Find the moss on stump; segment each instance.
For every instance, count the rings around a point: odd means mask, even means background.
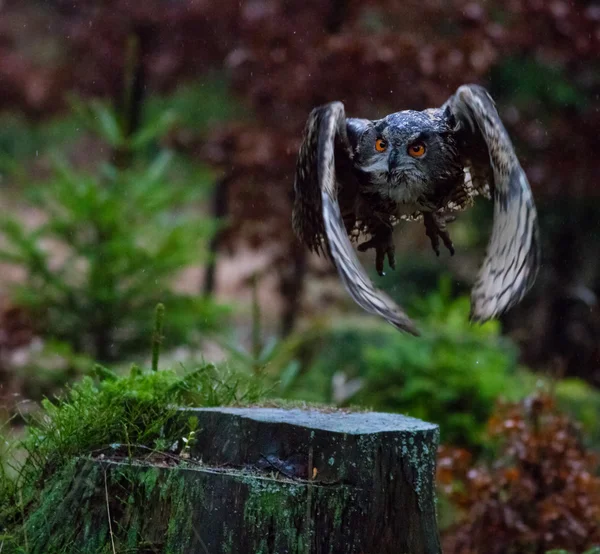
[[[212,409],[182,410],[181,417],[197,416],[200,425],[187,462],[168,456],[150,463],[141,460],[77,459],[49,480],[40,506],[28,516],[26,527],[30,552],[49,554],[68,552],[79,553],[121,552],[191,554],[215,553],[232,554],[352,554],[440,554],[435,512],[434,476],[438,431],[436,426],[399,415],[260,408],[218,408]]]

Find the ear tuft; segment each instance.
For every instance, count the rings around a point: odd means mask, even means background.
[[[456,118],[449,105],[448,104],[445,108],[443,115],[445,120],[446,120],[447,125],[451,131],[455,131],[458,130],[458,124]]]
[[[369,119],[347,118],[346,121],[346,128],[347,136],[353,152],[356,152],[361,137],[371,124],[372,123]]]

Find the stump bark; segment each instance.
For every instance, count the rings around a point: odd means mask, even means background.
[[[183,554],[437,554],[441,553],[436,522],[434,480],[438,428],[434,425],[396,414],[263,408],[213,408],[181,411],[181,417],[198,417],[199,427],[189,460],[182,464],[167,458],[157,461],[76,460],[48,485],[42,505],[27,520],[32,552],[159,552]]]

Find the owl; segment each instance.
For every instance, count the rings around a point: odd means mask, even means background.
[[[292,222],[295,233],[310,250],[327,255],[331,258],[348,293],[366,311],[380,316],[399,329],[417,335],[418,331],[406,314],[388,295],[375,287],[357,258],[352,243],[362,241],[357,247],[359,251],[374,250],[376,271],[383,275],[385,261],[395,269],[393,227],[401,220],[421,221],[435,253],[439,255],[441,242],[453,256],[454,248],[447,226],[458,213],[472,205],[478,195],[494,200],[492,231],[486,254],[471,293],[471,320],[483,322],[500,315],[520,301],[535,282],[540,259],[537,215],[531,189],[491,97],[483,87],[463,84],[440,108],[401,111],[377,120],[347,118],[342,102],[333,102],[314,109],[309,115],[296,166]]]

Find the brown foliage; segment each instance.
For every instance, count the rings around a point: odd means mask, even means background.
[[[474,554],[541,553],[554,548],[563,548],[578,553],[600,541],[600,479],[598,475],[599,459],[582,445],[578,427],[565,416],[559,413],[549,396],[532,397],[521,404],[501,404],[490,421],[488,431],[491,439],[499,441],[501,447],[497,460],[491,465],[473,466],[470,454],[464,450],[448,447],[441,447],[438,464],[438,482],[456,508],[464,514],[462,520],[447,531],[445,538],[445,552],[449,554]]]
[[[478,3],[458,0],[447,2],[406,2],[345,2],[345,18],[335,30],[328,26],[331,10],[339,6],[339,2],[257,2],[239,12],[241,37],[226,59],[237,89],[249,102],[260,119],[257,132],[274,134],[289,133],[289,143],[299,137],[308,113],[313,106],[332,100],[343,100],[350,115],[377,117],[387,112],[410,107],[416,109],[440,104],[461,84],[467,82],[486,82],[491,70],[509,56],[518,55],[554,64],[578,81],[591,83],[584,75],[600,49],[600,36],[597,11],[590,7],[586,10],[569,3],[520,0],[484,7]],[[547,107],[542,105],[521,107],[501,106],[513,134],[532,148],[527,162],[533,184],[541,192],[563,190],[575,178],[583,187],[597,176],[597,165],[583,160],[581,155],[600,121],[592,109],[585,115],[566,110],[553,116],[547,124]],[[268,163],[276,175],[288,175],[284,182],[278,177],[262,181],[273,197],[292,185],[294,155],[281,156],[275,149]],[[242,169],[235,198],[243,197],[253,176],[253,166],[233,155],[234,165]],[[281,217],[287,222],[290,210],[287,206]],[[279,228],[273,232],[281,237]]]
[[[281,273],[288,271],[293,241],[290,219],[294,165],[302,129],[311,108],[326,101],[342,100],[351,116],[378,117],[391,111],[440,105],[461,83],[476,82],[492,88],[502,116],[514,141],[537,198],[547,195],[595,195],[599,192],[600,168],[592,149],[600,123],[598,54],[600,50],[600,9],[593,1],[519,0],[476,2],[469,0],[247,0],[196,0],[166,1],[96,0],[37,2],[6,0],[0,5],[0,107],[15,106],[38,116],[63,108],[63,92],[73,89],[86,94],[119,97],[130,38],[137,37],[142,53],[144,90],[163,91],[174,87],[185,78],[203,78],[210,69],[221,68],[230,76],[234,93],[255,117],[248,123],[235,123],[190,140],[189,130],[175,135],[173,144],[213,164],[226,175],[229,230],[222,238],[231,249],[244,241],[254,246],[273,245]],[[509,60],[537,64],[559,73],[558,82],[541,79],[533,93],[518,97],[537,72],[536,67],[507,84],[496,76]],[[558,90],[562,82],[577,90],[586,102],[562,101]]]
[[[138,38],[143,53],[145,79],[148,90],[163,91],[175,87],[182,79],[191,75],[202,75],[215,66],[220,67],[236,34],[237,2],[166,2],[162,0],[135,2],[128,0],[84,0],[76,2],[57,0],[42,5],[8,0],[0,5],[0,76],[4,85],[0,95],[0,107],[17,107],[33,115],[47,115],[64,108],[64,92],[71,90],[90,95],[115,97],[121,93],[122,79],[132,36]]]
[[[228,141],[231,146],[223,166],[235,168],[236,178],[230,194],[245,207],[233,213],[235,223],[264,217],[263,206],[246,201],[258,184],[273,204],[265,208],[280,224],[261,234],[264,239],[289,235],[289,198],[296,148],[307,114],[315,105],[335,99],[345,101],[349,114],[370,117],[409,107],[418,109],[442,103],[462,82],[487,82],[491,71],[510,56],[524,57],[561,68],[567,78],[591,93],[600,86],[594,67],[600,47],[600,14],[598,8],[585,2],[526,0],[479,3],[466,0],[441,1],[339,0],[255,0],[246,2],[189,0],[181,2],[113,0],[55,1],[42,9],[11,0],[0,9],[0,72],[5,92],[0,98],[0,105],[17,104],[30,111],[59,109],[64,89],[113,96],[119,92],[129,37],[136,35],[142,43],[146,85],[150,91],[174,87],[182,78],[201,76],[213,67],[226,67],[236,91],[258,117],[254,124],[233,126],[227,133],[217,132],[212,142]],[[526,165],[533,183],[541,192],[573,190],[574,178],[584,192],[598,179],[598,166],[582,155],[600,123],[592,105],[585,113],[557,109],[548,119],[547,107],[538,102],[523,106],[500,105],[512,133],[530,147]],[[33,56],[23,43],[38,41],[45,54]],[[247,149],[248,136],[256,138],[257,148]],[[246,237],[247,226],[239,225],[238,237]],[[276,145],[264,150],[265,141]],[[262,210],[257,218],[250,212]]]

